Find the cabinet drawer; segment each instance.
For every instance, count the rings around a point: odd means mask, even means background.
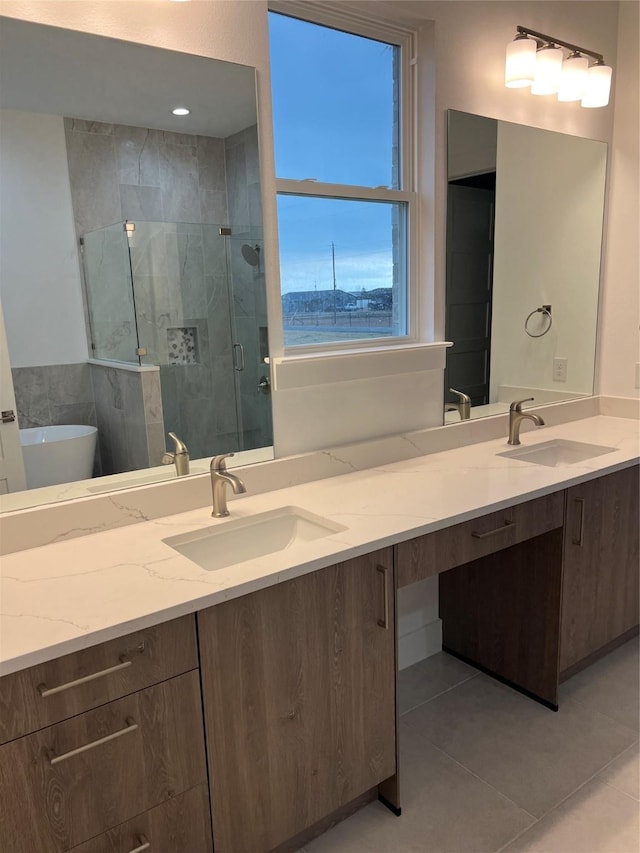
[[[0,800],[2,807],[0,826],[0,849],[6,853],[24,853],[65,851],[181,793],[206,781],[199,675],[195,670],[6,744],[0,748]]]
[[[493,553],[562,526],[564,507],[564,491],[552,494],[437,531],[399,544],[396,548],[398,587],[405,586],[420,580]]]
[[[200,785],[140,815],[113,829],[74,848],[70,853],[131,853],[135,851],[153,853],[210,853],[212,846],[208,790],[206,785]]]
[[[197,657],[194,616],[185,617],[85,649],[4,677],[0,681],[0,744],[45,727],[197,667]]]

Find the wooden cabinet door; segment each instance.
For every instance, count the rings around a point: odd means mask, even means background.
[[[208,747],[215,850],[219,853],[263,853],[277,846],[395,774],[395,635],[391,547],[218,605],[198,615],[203,696]]]
[[[639,467],[635,466],[568,489],[564,546],[560,670],[565,671],[638,625],[638,513]]]

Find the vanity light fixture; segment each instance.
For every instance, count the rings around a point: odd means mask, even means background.
[[[181,117],[189,115],[191,112],[190,108],[179,106],[172,109],[172,114],[176,116],[180,116]],[[178,3],[182,0],[177,0]]]
[[[517,25],[517,36],[507,47],[505,73],[505,86],[509,88],[521,88],[530,87],[532,93],[541,95],[558,94],[558,100],[564,102],[580,100],[583,107],[599,107],[608,105],[612,72],[611,67],[605,65],[603,55],[554,37]],[[565,59],[562,48],[566,48],[569,52]],[[595,59],[594,65],[589,66],[589,58]]]

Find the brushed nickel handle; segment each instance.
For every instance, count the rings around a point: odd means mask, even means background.
[[[77,748],[57,756],[55,754],[51,755],[49,759],[52,766],[77,755],[83,753],[106,743],[112,741],[137,730],[139,725],[129,716],[126,720],[126,727],[118,731]]]
[[[585,500],[584,498],[575,498],[574,503],[578,504],[580,509],[579,524],[579,536],[572,539],[572,544],[576,545],[579,547],[583,547],[584,543],[584,522]]]
[[[383,583],[384,607],[384,615],[383,619],[378,619],[378,625],[386,630],[389,629],[389,602],[388,577],[389,571],[387,567],[381,565],[377,565],[376,569],[382,575]]]
[[[233,343],[234,365],[234,369],[239,372],[240,372],[245,370],[245,357],[243,345],[239,343]],[[239,356],[239,359],[236,357]]]
[[[138,846],[129,851],[129,853],[141,853],[146,850],[150,849],[151,845],[144,835],[138,835]]]
[[[505,521],[503,526],[491,530],[483,533],[479,533],[474,531],[471,534],[472,537],[480,540],[488,538],[505,531],[515,526],[516,522],[511,520]]]
[[[37,689],[42,698],[53,695],[92,681],[96,679],[104,677],[132,666],[133,662],[127,655],[124,654],[119,657],[120,662],[115,665],[60,685],[48,689],[45,683],[38,685]],[[144,641],[135,650],[139,652],[144,651]]]

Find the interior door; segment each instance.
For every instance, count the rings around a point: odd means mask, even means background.
[[[17,418],[17,411],[2,309],[0,304],[0,409],[2,416],[0,423],[0,494],[24,490],[26,486],[22,452],[20,443],[19,428]]]
[[[474,406],[489,403],[491,310],[493,264],[493,231],[495,190],[449,183],[447,203],[446,318],[445,337],[455,345],[447,351],[447,363],[445,373],[445,401],[457,401],[457,397],[448,391],[452,387],[469,395]]]

